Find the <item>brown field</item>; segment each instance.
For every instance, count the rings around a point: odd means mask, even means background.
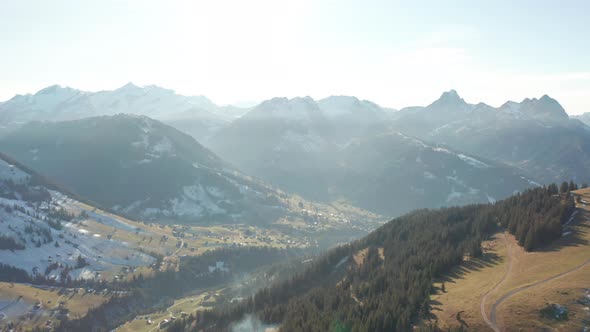
[[[590,210],[586,204],[577,204],[578,213],[568,230],[572,232],[539,251],[526,253],[516,242],[513,236],[506,234],[496,234],[491,242],[484,242],[485,254],[483,259],[468,260],[447,277],[434,285],[439,287],[444,280],[447,292],[432,296],[433,312],[441,327],[457,327],[461,325],[457,318],[457,313],[463,311],[460,317],[472,330],[520,331],[536,331],[545,329],[563,331],[583,330],[583,322],[590,319],[590,313],[587,307],[578,303],[590,286]],[[539,311],[549,303],[564,305],[569,310],[569,319],[563,322],[541,317]],[[590,203],[590,190],[585,189],[576,192],[584,200]],[[484,314],[491,324],[484,322]]]

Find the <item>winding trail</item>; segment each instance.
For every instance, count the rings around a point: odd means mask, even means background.
[[[535,283],[519,287],[510,291],[497,300],[492,306],[490,314],[490,324],[486,319],[486,323],[496,332],[501,331],[497,324],[497,308],[505,301],[511,297],[516,294],[534,287],[540,285],[556,280],[569,275],[576,272],[586,266],[590,264],[590,258],[581,264],[569,270],[547,278],[536,282]]]
[[[487,300],[489,295],[496,291],[507,278],[511,272],[513,267],[513,257],[512,247],[506,237],[506,233],[504,233],[503,236],[507,251],[508,266],[505,273],[500,280],[496,283],[492,289],[485,293],[481,300],[480,307],[481,314],[483,319],[488,326],[495,332],[499,332],[501,331],[497,325],[495,317],[495,311],[493,308],[491,318],[488,318],[487,313],[485,308],[485,304]]]
[[[480,308],[483,319],[488,326],[495,332],[500,332],[504,330],[498,325],[497,314],[498,309],[506,300],[519,293],[540,285],[568,276],[578,271],[588,265],[590,265],[590,258],[580,264],[568,270],[554,275],[527,285],[520,286],[507,292],[493,303],[488,317],[485,307],[485,303],[489,295],[496,291],[506,280],[512,271],[514,258],[513,246],[510,243],[506,237],[506,233],[504,233],[504,239],[507,246],[507,255],[509,264],[503,277],[495,286],[482,297]],[[579,211],[578,208],[572,215],[567,223],[570,223]]]

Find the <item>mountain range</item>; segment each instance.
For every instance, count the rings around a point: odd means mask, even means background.
[[[27,164],[43,157],[42,170],[51,176],[63,177],[57,166],[45,165],[52,157],[36,155],[37,145],[48,144],[61,132],[71,132],[71,142],[85,130],[90,136],[66,155],[78,155],[91,142],[104,151],[113,150],[120,160],[107,158],[107,153],[89,152],[82,160],[92,160],[118,175],[120,165],[130,172],[125,178],[144,185],[129,187],[142,189],[151,182],[154,191],[162,186],[159,179],[168,166],[138,173],[136,168],[148,169],[164,160],[178,160],[188,172],[174,172],[173,180],[183,174],[196,172],[191,165],[202,163],[201,158],[214,163],[216,172],[223,168],[237,170],[256,177],[272,185],[317,201],[344,200],[382,214],[397,215],[415,208],[494,201],[532,186],[571,179],[586,183],[590,178],[586,171],[590,165],[590,129],[578,119],[570,119],[559,103],[547,95],[518,102],[508,101],[499,107],[468,103],[454,90],[448,91],[428,106],[388,109],[369,101],[350,96],[333,96],[315,101],[312,97],[272,98],[251,109],[217,106],[203,96],[187,97],[156,86],[137,87],[131,83],[113,91],[87,92],[53,85],[32,95],[18,96],[0,104],[0,119],[10,129],[3,131],[0,147]],[[125,200],[108,194],[109,188],[123,182],[113,177],[96,187],[91,187],[91,181],[85,174],[70,178],[68,185],[76,185],[85,194],[102,196],[107,205],[129,210],[146,211],[145,200],[165,202],[180,198],[183,185],[195,183],[195,176],[165,183],[166,197],[162,200],[156,195],[125,195]],[[160,120],[192,136],[195,142],[166,126],[166,133],[146,138],[140,122],[161,124],[148,118]],[[186,148],[168,152],[167,135],[180,139],[177,143]],[[104,137],[110,131],[117,132],[134,131],[128,136],[116,134]],[[119,112],[142,115],[138,117],[112,115]],[[152,204],[166,211],[162,214],[177,215],[159,204]],[[102,114],[112,116],[108,118],[83,119]],[[208,206],[206,214],[223,208]],[[30,120],[46,121],[41,124],[25,124]],[[101,123],[101,129],[95,128],[93,123]],[[80,120],[61,124],[62,120]]]
[[[120,114],[56,122],[30,122],[0,139],[0,150],[4,151],[26,166],[49,177],[77,195],[93,202],[98,206],[134,220],[164,224],[183,224],[197,226],[228,225],[241,224],[268,230],[273,229],[309,241],[311,235],[316,246],[332,245],[345,239],[363,234],[384,220],[379,216],[358,208],[351,210],[347,204],[329,205],[314,202],[289,194],[241,172],[198,143],[194,138],[168,125],[144,116]]]
[[[579,181],[588,181],[587,169],[590,156],[588,127],[576,120],[570,120],[558,102],[547,96],[536,99],[526,99],[519,103],[509,101],[498,109],[484,104],[469,104],[451,89],[427,107],[409,107],[398,111],[382,108],[373,103],[346,96],[335,96],[317,101],[310,98],[276,98],[262,103],[212,136],[208,145],[222,157],[247,172],[285,188],[319,200],[348,199],[361,206],[390,215],[396,215],[421,206],[436,206],[472,203],[498,199],[530,186],[573,178]],[[456,162],[452,166],[442,161],[453,154]],[[420,158],[424,151],[431,151],[436,157]],[[478,185],[467,185],[470,179],[478,179]],[[494,167],[477,167],[473,165],[486,165]]]
[[[590,128],[577,119],[570,119],[561,105],[555,100],[546,95],[538,99],[524,99],[521,103],[508,101],[497,109],[482,103],[469,105],[452,90],[443,94],[439,99],[428,106],[408,108],[400,110],[393,127],[408,134],[430,141],[449,145],[457,149],[521,169],[524,173],[542,183],[547,183],[565,180],[572,178],[580,182],[587,182],[590,178],[586,171],[590,165]]]
[[[120,113],[143,115],[171,123],[180,129],[190,133],[198,139],[206,139],[210,133],[233,119],[245,113],[248,109],[229,106],[217,106],[204,96],[185,96],[177,94],[171,90],[152,85],[143,87],[136,86],[132,82],[125,85],[114,90],[90,92],[54,85],[43,89],[34,94],[17,95],[11,99],[0,104],[0,122],[5,126],[11,124],[16,125],[32,121],[60,121],[81,119],[87,117],[106,115],[114,115]]]
[[[0,140],[0,148],[28,166],[62,183],[73,191],[104,206],[134,217],[150,220],[156,218],[160,220],[172,218],[199,221],[249,219],[248,214],[256,210],[254,206],[267,206],[269,210],[280,207],[279,199],[273,200],[275,192],[248,179],[229,167],[213,153],[198,143],[190,136],[162,123],[144,116],[114,115],[59,122],[35,122],[27,124]]]
[[[387,215],[396,215],[421,206],[435,207],[439,206],[492,201],[535,184],[517,171],[490,161],[482,161],[444,147],[428,143],[390,128],[395,111],[385,110],[372,103],[360,101],[353,97],[332,97],[316,102],[310,98],[278,98],[265,102],[214,135],[210,141],[211,148],[224,158],[246,172],[262,178],[274,184],[318,200],[346,199],[361,207]],[[350,131],[343,123],[355,129]]]

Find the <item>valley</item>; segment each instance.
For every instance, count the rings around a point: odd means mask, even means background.
[[[99,208],[51,183],[35,172],[4,155],[0,155],[0,226],[3,246],[7,246],[1,253],[0,278],[11,283],[2,283],[0,290],[1,315],[0,326],[24,329],[59,326],[58,321],[84,318],[88,311],[118,298],[122,301],[131,294],[130,286],[141,280],[155,278],[159,275],[184,269],[192,257],[197,257],[222,250],[239,251],[255,247],[316,253],[326,247],[355,238],[382,223],[379,216],[341,203],[326,205],[311,203],[296,196],[284,196],[287,214],[266,226],[243,224],[223,224],[215,221],[210,225],[157,223],[153,221],[136,221]],[[250,294],[252,285],[248,282],[227,293],[236,297],[238,293]],[[189,312],[194,298],[183,298],[184,291],[176,296]],[[193,272],[188,272],[206,278],[213,272]],[[226,288],[227,280],[221,278],[218,287]],[[153,306],[165,308],[165,303],[157,303]],[[149,306],[140,311],[153,311]],[[173,303],[169,311],[179,305]],[[154,319],[168,317],[155,315]]]
[[[588,43],[590,1],[358,1],[142,1],[0,0],[0,317],[1,332],[590,332],[590,50]]]

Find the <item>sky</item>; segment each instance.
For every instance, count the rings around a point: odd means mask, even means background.
[[[0,100],[6,100],[17,94],[33,93],[49,85],[58,84],[89,91],[111,90],[130,82],[140,85],[158,85],[186,95],[205,95],[217,104],[253,104],[276,96],[321,98],[333,95],[353,95],[392,108],[429,104],[444,91],[455,89],[468,103],[484,102],[496,107],[508,100],[518,101],[547,94],[557,99],[571,115],[590,111],[590,1],[512,1],[483,1],[309,0],[167,1],[133,0],[126,1],[0,0]]]

